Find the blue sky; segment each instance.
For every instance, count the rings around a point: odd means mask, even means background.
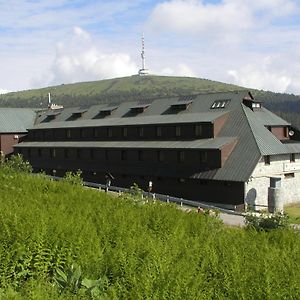
[[[6,1],[0,0],[0,91],[29,89],[58,84],[126,76],[136,74],[140,66],[140,34],[145,31],[147,66],[154,75],[191,76],[227,82],[260,89],[300,94],[300,0],[213,0],[209,1],[193,0],[171,0],[161,1],[139,0],[102,1],[90,0],[14,0]]]

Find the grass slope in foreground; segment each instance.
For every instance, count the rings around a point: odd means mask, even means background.
[[[101,192],[84,188],[65,182],[54,182],[41,175],[34,176],[0,169],[1,188],[0,193],[0,299],[225,299],[300,299],[300,244],[299,235],[290,230],[276,230],[269,232],[260,232],[235,228],[227,228],[216,219],[195,213],[184,213],[173,206],[159,203],[143,204],[125,196],[119,197],[112,197]],[[61,292],[54,282],[59,269],[66,273],[73,263],[81,266],[83,277],[90,279],[100,279],[98,283],[101,296],[84,289],[76,289],[76,281],[69,285]]]

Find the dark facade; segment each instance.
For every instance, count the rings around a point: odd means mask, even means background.
[[[153,181],[153,192],[161,193],[198,201],[237,205],[244,204],[244,185],[262,155],[257,148],[256,137],[249,118],[258,118],[262,124],[262,133],[268,132],[270,140],[275,138],[281,144],[281,139],[289,139],[288,131],[291,125],[255,103],[251,94],[244,92],[234,92],[232,93],[218,93],[173,99],[158,99],[148,103],[138,102],[131,102],[112,105],[105,104],[86,108],[74,108],[59,110],[50,110],[40,115],[35,124],[29,131],[25,141],[15,147],[15,151],[22,154],[32,165],[34,170],[63,176],[66,171],[82,170],[84,179],[88,181],[104,183],[106,173],[111,173],[114,177],[112,184],[116,186],[129,187],[135,182],[146,191],[149,181]],[[271,148],[276,146],[274,140]]]

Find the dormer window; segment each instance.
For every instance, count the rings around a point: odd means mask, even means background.
[[[41,122],[49,122],[55,119],[55,117],[61,113],[61,111],[55,111],[51,110],[46,113],[46,118]]]
[[[180,111],[181,110],[186,110],[193,101],[189,100],[190,101],[179,101],[172,104],[171,103],[171,108],[174,110]]]
[[[131,112],[135,113],[137,114],[142,113],[151,105],[149,104],[139,104],[141,105],[137,105],[130,108]]]
[[[212,104],[211,109],[219,109],[226,108],[226,106],[230,103],[230,99],[225,99],[223,100],[217,100]]]
[[[104,108],[99,111],[98,115],[105,116],[111,115],[113,111],[117,109],[119,107],[117,106],[112,106]]]
[[[71,117],[67,120],[75,120],[81,118],[83,114],[88,110],[86,109],[80,109],[82,108],[78,109],[72,112]]]

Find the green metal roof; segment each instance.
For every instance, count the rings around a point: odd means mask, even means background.
[[[235,141],[235,138],[231,137],[219,137],[221,138],[209,139],[201,139],[189,141],[88,141],[80,142],[82,141],[52,142],[22,142],[14,147],[25,147],[66,148],[124,148],[163,149],[221,149],[225,145]]]
[[[86,120],[82,119],[73,121],[53,122],[47,122],[38,124],[34,126],[30,128],[32,129],[74,128],[90,127],[101,126],[119,126],[142,125],[161,124],[184,123],[207,122],[212,122],[216,119],[225,114],[227,112],[221,111],[214,111],[210,112],[200,113],[180,114],[160,115],[147,116],[131,117],[116,118],[90,119]]]
[[[205,172],[201,172],[193,174],[193,178],[196,178],[233,181],[247,181],[250,177],[262,155],[272,155],[294,153],[300,153],[300,143],[284,144],[279,140],[265,127],[266,125],[279,126],[286,126],[289,124],[265,109],[252,111],[251,109],[241,104],[236,109],[230,112],[228,119],[218,136],[237,136],[237,143],[235,147],[222,168]]]
[[[243,98],[249,94],[246,92],[232,92],[228,93],[214,93],[194,96],[191,103],[186,110],[175,113],[170,110],[173,103],[181,99],[177,98],[154,99],[146,110],[137,116],[130,114],[130,108],[142,104],[138,102],[123,102],[113,111],[111,115],[104,118],[93,119],[102,109],[106,109],[107,105],[96,105],[89,108],[80,119],[73,121],[66,121],[71,115],[75,108],[65,109],[52,121],[43,123],[44,115],[39,117],[34,129],[71,128],[98,126],[133,126],[138,125],[211,122],[228,113],[228,117],[218,136],[213,139],[207,139],[188,141],[120,141],[60,142],[28,142],[19,144],[15,147],[87,147],[110,148],[152,148],[181,149],[219,149],[226,144],[236,141],[236,145],[227,159],[222,168],[211,170],[197,170],[197,166],[188,177],[206,179],[244,182],[248,180],[260,159],[264,155],[272,155],[294,153],[300,153],[300,143],[286,144],[281,143],[265,126],[289,126],[290,124],[264,108],[251,110],[243,104]],[[224,101],[230,100],[225,107],[211,109],[212,104],[216,101]]]
[[[253,135],[261,155],[271,155],[284,154],[289,153],[289,151],[285,144],[281,143],[281,141],[276,138],[274,134],[269,131],[264,125],[266,119],[262,113],[258,114],[247,107],[243,107],[246,116]],[[269,115],[267,111],[265,115]]]
[[[263,125],[268,126],[287,126],[291,125],[291,124],[263,107],[259,109],[258,108],[255,112],[255,115],[260,121]]]
[[[99,111],[105,111],[111,107],[116,108],[111,113],[111,115],[105,117],[105,120],[112,118],[114,119],[131,117],[136,119],[140,117],[146,117],[162,115],[165,116],[172,114],[174,117],[194,113],[208,113],[212,112],[225,113],[235,108],[247,94],[246,90],[241,92],[213,93],[194,95],[190,104],[187,109],[175,112],[174,109],[171,109],[172,104],[182,101],[182,97],[160,98],[150,100],[145,103],[141,101],[129,101],[118,104],[112,103],[109,105],[106,104],[94,105],[88,108],[76,122],[80,120],[91,120],[99,114]],[[63,122],[67,120],[71,117],[74,110],[83,108],[81,107],[75,107],[71,108],[66,108],[62,110],[60,115],[50,122],[47,122],[48,128],[52,128],[52,124],[56,122]],[[225,99],[231,100],[225,108],[218,109],[214,111],[211,107],[214,101],[221,101]],[[142,113],[136,116],[132,112],[131,108],[139,105],[149,105],[147,109]],[[40,114],[37,120],[36,124],[42,123],[45,118],[46,112]],[[186,97],[186,102],[191,97]]]
[[[36,113],[33,109],[19,108],[0,108],[0,133],[25,133],[27,132],[27,128],[31,127],[34,123],[36,117]]]

